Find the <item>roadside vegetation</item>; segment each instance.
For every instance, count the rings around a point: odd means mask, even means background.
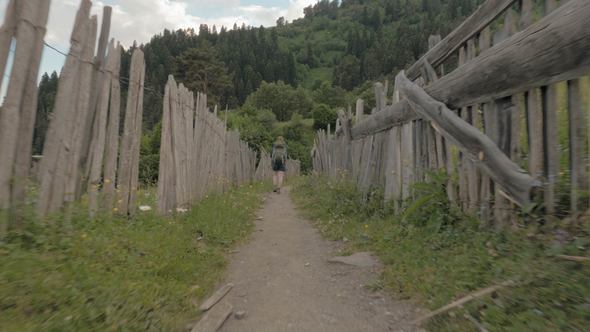
[[[87,208],[81,205],[74,208],[71,227],[68,231],[60,224],[63,216],[58,216],[47,222],[27,222],[27,229],[12,233],[6,243],[0,245],[0,331],[106,331],[110,330],[145,331],[182,331],[186,323],[198,316],[197,304],[212,291],[222,274],[227,262],[225,253],[249,235],[253,226],[254,214],[262,202],[262,193],[269,189],[267,184],[255,184],[234,189],[224,194],[209,195],[185,214],[162,218],[155,213],[155,194],[151,191],[144,191],[139,195],[140,205],[151,206],[154,210],[141,212],[132,220],[100,216],[90,222],[87,217]]]
[[[359,193],[353,184],[344,180],[328,181],[325,177],[309,176],[296,183],[292,195],[296,203],[327,238],[347,242],[351,251],[370,250],[379,256],[384,265],[381,281],[373,287],[384,288],[401,299],[410,299],[431,310],[437,309],[476,290],[511,280],[514,284],[431,319],[424,326],[431,331],[478,331],[478,327],[464,316],[475,319],[488,331],[585,331],[590,324],[590,262],[576,262],[565,260],[557,255],[590,256],[590,225],[587,221],[577,224],[554,221],[543,224],[525,219],[518,229],[493,230],[480,228],[479,222],[449,204],[444,190],[445,176],[441,174],[432,174],[432,183],[415,185],[412,201],[403,202],[402,212],[395,214],[391,205],[383,204],[382,191],[376,190],[367,194]]]

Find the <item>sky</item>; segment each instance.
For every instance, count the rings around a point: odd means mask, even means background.
[[[171,30],[192,27],[197,31],[200,24],[232,27],[234,23],[255,26],[274,26],[277,18],[283,16],[289,21],[303,16],[303,8],[318,1],[316,0],[99,0],[94,0],[92,14],[98,14],[99,26],[102,14],[102,8],[106,5],[113,6],[111,29],[111,36],[122,43],[126,47],[130,45],[135,41],[139,44],[147,42],[153,35],[161,32],[165,29]],[[67,53],[69,46],[69,39],[75,15],[81,0],[51,0],[50,16],[45,41],[63,52]],[[43,54],[40,73],[55,71],[59,72],[65,60],[64,56],[46,47]],[[8,0],[0,0],[0,22],[4,22],[4,16]],[[0,96],[4,96],[7,83],[2,85]]]

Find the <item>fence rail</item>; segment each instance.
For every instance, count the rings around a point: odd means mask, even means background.
[[[365,191],[374,186],[384,188],[386,200],[392,200],[400,207],[400,202],[411,197],[412,183],[428,181],[428,171],[445,170],[450,177],[446,189],[450,200],[463,209],[478,214],[484,224],[494,223],[499,226],[517,223],[516,208],[533,209],[555,216],[576,216],[588,208],[588,114],[590,91],[582,91],[581,79],[590,72],[590,26],[584,23],[590,18],[590,1],[572,0],[566,2],[546,1],[541,9],[536,1],[487,0],[457,28],[441,41],[439,36],[431,36],[429,43],[430,50],[404,73],[397,76],[391,99],[392,104],[388,104],[388,84],[375,84],[376,109],[365,118],[362,101],[357,102],[356,116],[342,111],[336,124],[335,136],[322,130],[317,134],[313,158],[314,171],[334,176],[343,173]],[[567,117],[567,139],[560,138],[557,119]],[[557,192],[557,182],[569,184],[567,192]],[[545,16],[534,21],[533,12],[544,12]],[[570,202],[565,208],[563,200]]]

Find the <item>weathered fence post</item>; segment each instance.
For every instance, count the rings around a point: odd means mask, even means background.
[[[31,154],[34,129],[37,110],[38,94],[37,82],[41,59],[43,51],[43,40],[46,33],[46,26],[48,19],[50,1],[36,1],[37,11],[36,19],[33,23],[35,28],[35,38],[32,42],[32,57],[28,68],[29,70],[21,107],[16,153],[12,190],[12,205],[15,213],[12,218],[16,222],[15,226],[20,227],[23,220],[24,214],[23,208],[26,200],[26,189],[31,169]]]
[[[138,188],[139,142],[140,144],[143,108],[143,95],[145,72],[145,64],[143,52],[137,48],[133,53],[130,68],[129,89],[126,110],[123,136],[121,144],[121,149],[117,179],[117,187],[119,191],[118,206],[118,212],[124,215],[134,216],[135,212],[135,201]]]
[[[104,192],[104,207],[107,213],[111,213],[114,206],[116,196],[115,191],[117,168],[117,163],[119,152],[120,105],[120,101],[121,97],[119,77],[121,57],[121,47],[118,43],[114,50],[113,56],[115,60],[110,77],[110,102],[107,127],[106,140],[106,148],[104,166],[103,188]]]
[[[66,166],[64,162],[68,157],[69,144],[73,130],[71,128],[74,123],[71,119],[75,118],[75,106],[73,97],[77,95],[77,84],[80,62],[88,34],[90,22],[89,16],[91,4],[89,0],[83,0],[77,13],[71,36],[69,52],[59,78],[59,83],[53,115],[47,132],[43,150],[43,157],[40,164],[39,173],[40,190],[37,205],[38,215],[43,216],[56,212],[63,206],[66,181]]]
[[[25,199],[25,187],[30,168],[31,154],[31,148],[37,104],[37,79],[43,47],[43,40],[45,33],[49,10],[49,1],[33,0],[21,1],[10,1],[7,6],[4,25],[0,28],[0,76],[3,81],[8,55],[13,36],[16,40],[15,54],[2,111],[0,115],[0,174],[0,240],[4,237],[8,228],[9,219],[17,225],[20,221],[21,209]],[[10,211],[13,207],[17,210]]]

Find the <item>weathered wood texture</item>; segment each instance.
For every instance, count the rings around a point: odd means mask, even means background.
[[[0,76],[0,80],[4,80],[9,49],[14,37],[15,43],[14,58],[8,82],[5,99],[0,116],[0,239],[4,238],[10,220],[14,224],[20,219],[18,211],[9,211],[9,209],[22,206],[25,202],[25,182],[29,172],[31,160],[31,149],[37,104],[37,88],[36,84],[40,63],[49,10],[49,1],[33,0],[11,1],[7,4],[5,21],[0,30]]]
[[[120,103],[121,95],[119,78],[121,54],[121,46],[117,44],[113,57],[117,60],[112,69],[110,88],[111,90],[107,129],[106,146],[103,184],[104,198],[104,207],[106,211],[110,213],[114,206],[116,196],[115,191],[119,145],[120,111]]]
[[[71,120],[76,118],[76,103],[79,90],[78,80],[80,75],[83,53],[88,54],[88,48],[93,46],[94,40],[87,40],[97,33],[91,30],[95,27],[89,17],[91,2],[86,0],[81,2],[81,4],[76,16],[74,26],[70,40],[70,50],[60,76],[53,114],[47,132],[38,176],[40,184],[39,196],[37,204],[38,215],[45,216],[50,213],[58,212],[64,206],[67,180],[67,170],[71,164],[63,161],[72,162],[70,155],[70,144],[73,138],[74,131],[72,127],[76,122]]]
[[[31,171],[31,161],[32,145],[36,114],[37,110],[37,82],[40,62],[43,50],[43,39],[45,35],[45,25],[47,24],[50,1],[36,2],[37,12],[36,20],[33,24],[35,25],[35,38],[32,42],[32,54],[25,84],[25,89],[21,106],[18,133],[12,188],[11,194],[13,213],[12,219],[19,228],[22,224],[24,212],[23,209],[26,202],[26,192],[28,179]]]
[[[117,210],[119,214],[133,216],[135,213],[136,195],[138,187],[139,148],[141,133],[143,106],[143,93],[145,73],[145,64],[143,52],[137,48],[133,53],[130,68],[129,88],[125,115],[123,136],[121,142],[121,146],[118,169],[117,180],[118,197],[117,204]]]
[[[185,210],[209,193],[224,191],[234,186],[256,181],[268,180],[272,175],[271,162],[268,153],[261,151],[260,162],[256,168],[256,153],[241,140],[238,132],[227,130],[225,121],[217,117],[215,111],[211,112],[207,106],[207,95],[199,93],[195,95],[181,84],[177,85],[173,77],[169,76],[164,95],[157,200],[159,214],[167,214]],[[289,174],[299,174],[299,162],[289,161],[287,167]]]
[[[502,187],[507,194],[520,206],[527,206],[530,202],[532,190],[541,184],[525,172],[516,164],[509,159],[507,155],[503,153],[493,141],[457,116],[442,103],[435,100],[424,91],[406,78],[402,73],[397,76],[396,84],[404,96],[416,111],[433,122],[437,130],[446,138],[453,141],[457,146],[491,178]]]
[[[590,2],[583,0],[570,0],[544,18],[499,44],[481,53],[478,57],[455,70],[426,88],[428,94],[452,108],[456,108],[480,102],[484,102],[507,96],[533,88],[578,77],[590,71],[590,26],[584,23],[590,15]]]

